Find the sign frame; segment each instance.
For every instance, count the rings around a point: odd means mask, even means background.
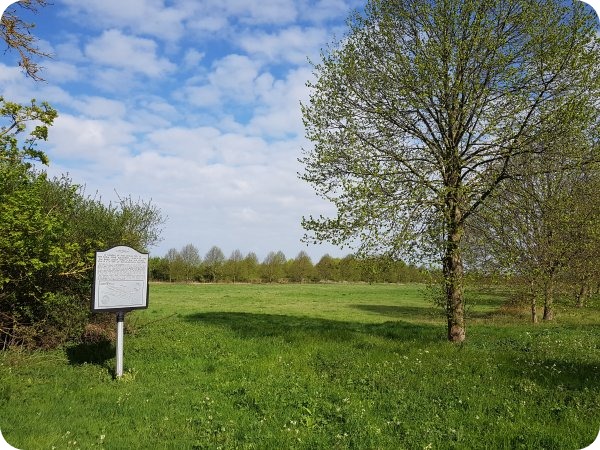
[[[91,312],[124,312],[148,308],[149,288],[149,270],[148,266],[149,254],[138,251],[130,247],[119,245],[110,248],[104,251],[95,251],[94,276],[91,299]],[[115,260],[113,265],[105,260]],[[138,301],[132,303],[133,297]]]

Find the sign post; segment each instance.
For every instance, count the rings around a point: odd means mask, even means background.
[[[124,311],[120,311],[116,313],[117,325],[117,332],[116,355],[116,377],[119,378],[123,375],[123,354],[124,320]]]
[[[137,309],[148,308],[148,254],[138,252],[130,247],[118,246],[103,252],[96,252],[94,275],[94,285],[92,295],[91,308],[93,312],[115,312],[117,321],[116,367],[115,376],[119,379],[123,373],[123,350],[124,320],[125,312]]]

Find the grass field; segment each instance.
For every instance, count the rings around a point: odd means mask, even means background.
[[[149,309],[128,314],[125,320],[131,331],[125,337],[125,376],[114,381],[114,346],[107,343],[70,346],[59,351],[26,353],[11,350],[0,355],[0,429],[8,442],[19,449],[246,448],[271,449],[298,448],[416,449],[483,448],[579,449],[592,443],[600,427],[600,307],[597,300],[588,308],[578,309],[559,303],[556,323],[529,325],[527,313],[501,308],[506,299],[493,291],[471,292],[466,344],[460,346],[446,343],[444,319],[424,296],[424,288],[416,285],[181,285],[151,284]]]

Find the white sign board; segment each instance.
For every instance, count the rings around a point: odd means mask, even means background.
[[[92,298],[92,311],[123,311],[143,308],[147,308],[148,292],[148,254],[138,252],[130,247],[118,246],[105,251],[96,253],[94,276],[94,288]]]

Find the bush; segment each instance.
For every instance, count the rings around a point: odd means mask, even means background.
[[[129,197],[117,205],[104,205],[99,200],[83,196],[82,191],[66,177],[48,180],[45,174],[27,170],[12,172],[13,177],[19,177],[18,183],[4,176],[0,181],[0,301],[0,339],[4,347],[17,344],[29,347],[52,347],[83,335],[86,325],[92,319],[89,310],[89,298],[91,290],[95,252],[117,245],[127,245],[143,250],[158,238],[157,228],[162,221],[159,211],[148,203],[133,202]]]

